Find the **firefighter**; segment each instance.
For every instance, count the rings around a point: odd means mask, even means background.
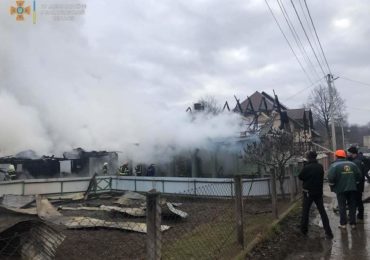
[[[103,165],[102,172],[103,170],[103,175],[108,175],[108,164],[106,161]]]
[[[119,170],[119,175],[124,176],[128,176],[129,174],[129,169],[128,162],[126,162],[123,164],[122,165]]]
[[[148,167],[147,172],[147,176],[155,176],[155,166],[156,165],[152,164]]]
[[[12,164],[11,163],[8,167],[7,173],[10,180],[15,180],[17,176],[16,177],[16,173],[15,166]]]
[[[142,166],[141,165],[137,165],[135,168],[135,175],[138,176],[142,176]]]

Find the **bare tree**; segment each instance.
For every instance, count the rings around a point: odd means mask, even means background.
[[[205,112],[207,113],[216,115],[222,112],[222,107],[217,101],[215,97],[211,96],[206,96],[202,98],[197,102],[200,103],[203,107]]]
[[[311,109],[315,118],[320,124],[324,126],[326,135],[328,139],[328,144],[331,148],[331,132],[330,123],[332,116],[330,112],[333,105],[333,116],[335,121],[341,120],[345,120],[346,116],[345,109],[346,111],[344,100],[340,96],[339,92],[334,88],[332,92],[333,94],[333,103],[331,103],[329,88],[319,85],[312,91],[308,99],[307,107]]]
[[[253,143],[248,145],[244,149],[246,162],[262,166],[267,173],[267,168],[277,168],[276,176],[279,182],[280,190],[284,199],[285,197],[284,186],[283,186],[285,178],[285,169],[288,163],[293,157],[301,155],[300,146],[295,143],[293,134],[284,130],[276,129],[271,129],[268,133],[262,136],[259,143]]]

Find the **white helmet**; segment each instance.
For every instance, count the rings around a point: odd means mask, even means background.
[[[15,166],[12,164],[11,163],[8,167],[8,171],[11,172],[15,172]]]

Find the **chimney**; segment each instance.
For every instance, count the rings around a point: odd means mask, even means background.
[[[204,110],[204,106],[200,103],[194,103],[194,110],[196,111],[200,111]]]

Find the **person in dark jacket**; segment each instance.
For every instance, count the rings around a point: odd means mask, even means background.
[[[370,162],[369,158],[365,157],[362,152],[358,152],[358,156],[357,156],[364,164],[364,175],[366,178],[368,183],[370,183],[370,178],[369,174],[370,166]]]
[[[352,146],[348,149],[349,157],[348,155],[349,160],[355,163],[360,170],[361,174],[360,182],[359,183],[357,187],[356,200],[356,204],[358,212],[357,216],[357,220],[361,222],[363,221],[364,215],[364,207],[362,199],[362,195],[364,190],[365,176],[365,165],[363,161],[358,154],[358,150],[357,148]]]
[[[147,172],[147,176],[155,176],[155,166],[156,165],[152,164],[148,167]]]
[[[307,153],[307,162],[301,171],[299,175],[299,179],[303,181],[303,205],[301,221],[301,231],[303,234],[307,234],[308,230],[309,215],[310,207],[314,201],[320,214],[325,232],[328,239],[333,238],[333,234],[330,226],[328,217],[323,204],[323,186],[324,170],[322,165],[316,160],[317,154],[314,150]]]
[[[357,185],[360,183],[361,175],[359,168],[357,167],[355,163],[351,162],[346,159],[347,156],[345,150],[338,150],[334,153],[337,159],[330,166],[328,175],[329,185],[331,186],[331,190],[335,192],[337,196],[338,204],[339,208],[340,222],[339,228],[346,229],[347,219],[346,209],[346,205],[348,204],[349,210],[349,219],[352,229],[356,228],[356,201]]]

